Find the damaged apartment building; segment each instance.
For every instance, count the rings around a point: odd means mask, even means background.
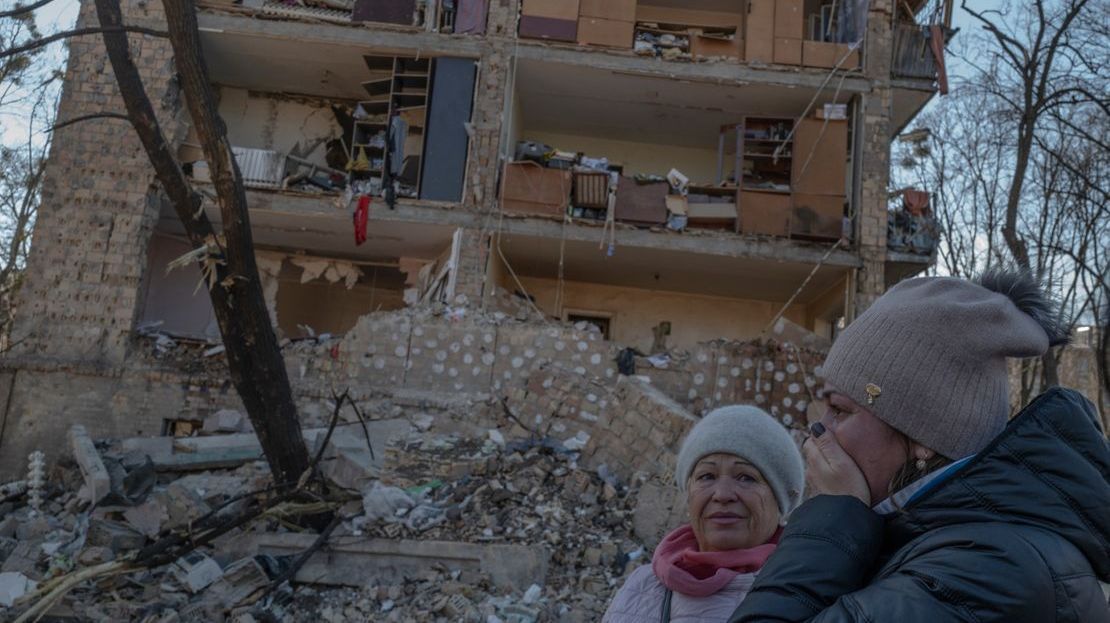
[[[893,283],[928,268],[937,236],[929,215],[928,189],[890,189],[890,146],[937,91],[943,89],[944,3],[918,0],[198,0],[199,27],[204,57],[243,179],[264,292],[305,423],[319,425],[334,389],[360,399],[385,395],[426,408],[468,400],[487,405],[505,397],[530,419],[549,389],[575,401],[574,414],[549,432],[584,444],[606,401],[632,373],[693,414],[729,401],[761,404],[788,425],[805,422],[817,366],[834,334]],[[211,413],[241,406],[228,380],[211,303],[195,264],[168,269],[191,250],[131,127],[119,119],[93,119],[58,129],[11,346],[0,371],[0,470],[15,472],[32,449],[62,454],[68,426],[81,423],[93,437],[188,435]],[[208,171],[173,74],[172,51],[166,39],[134,35],[131,50],[183,166],[219,223]],[[122,110],[113,74],[98,37],[73,39],[58,119]],[[128,24],[165,28],[160,1],[123,1]],[[83,1],[79,25],[96,24],[94,4]],[[581,378],[591,392],[567,391],[567,377]]]

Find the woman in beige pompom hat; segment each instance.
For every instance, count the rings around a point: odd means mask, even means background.
[[[975,281],[944,277],[911,279],[896,285],[851,324],[834,343],[823,369],[828,409],[803,447],[809,499],[794,511],[776,549],[730,622],[938,623],[950,621],[1025,623],[1109,623],[1110,609],[1098,581],[1110,582],[1110,449],[1092,405],[1080,393],[1056,387],[1046,391],[1009,421],[1007,359],[1043,355],[1049,347],[1066,342],[1054,307],[1032,279],[1019,272],[992,271]]]

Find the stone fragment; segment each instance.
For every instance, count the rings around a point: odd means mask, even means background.
[[[208,416],[204,421],[201,433],[208,434],[234,433],[249,432],[254,431],[246,417],[236,410],[228,409],[222,409]]]
[[[149,537],[154,537],[159,534],[162,526],[169,518],[165,507],[157,499],[151,498],[141,505],[126,509],[122,514],[127,523],[141,533]]]
[[[11,607],[16,600],[28,593],[34,591],[37,585],[34,581],[30,579],[21,573],[3,572],[0,575],[0,605],[7,607]]]
[[[224,573],[219,564],[211,558],[199,552],[193,551],[174,562],[173,573],[180,583],[193,593],[198,593],[222,577]]]
[[[113,551],[109,548],[100,546],[94,546],[86,549],[79,554],[78,561],[81,565],[88,566],[93,566],[114,560],[115,556]]]

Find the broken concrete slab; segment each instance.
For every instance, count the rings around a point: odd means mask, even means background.
[[[111,481],[110,476],[101,458],[85,428],[79,424],[70,428],[69,435],[71,450],[85,480],[85,494],[90,503],[95,504],[99,502],[111,492]]]
[[[327,548],[315,553],[297,573],[295,581],[303,583],[360,587],[382,582],[393,582],[402,577],[414,577],[436,564],[443,564],[448,570],[460,572],[460,581],[471,581],[481,574],[487,574],[496,586],[524,591],[533,584],[544,584],[548,562],[548,553],[544,547],[503,544],[477,544],[460,542],[375,539],[351,536],[339,536],[331,539]],[[254,534],[249,536],[258,552],[276,556],[298,554],[312,545],[315,539],[313,534]]]

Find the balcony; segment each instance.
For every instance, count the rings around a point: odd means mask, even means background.
[[[582,46],[581,49],[676,62],[711,62],[742,63],[754,67],[809,68],[826,72],[832,69],[853,71],[860,67],[860,51],[843,42],[858,40],[862,33],[857,20],[849,12],[855,8],[848,3],[805,2],[801,0],[748,0],[744,3],[713,0],[682,2],[675,0],[523,0],[518,34],[521,39]]]
[[[260,17],[270,20],[286,20],[381,28],[434,32],[448,34],[484,34],[487,26],[488,0],[438,0],[432,3],[421,0],[308,0],[296,3],[281,2],[276,0],[200,0],[199,5],[202,9]]]
[[[843,221],[851,188],[849,96],[829,92],[808,110],[812,91],[766,85],[724,85],[682,81],[588,67],[519,60],[504,143],[508,164],[502,174],[501,205],[504,214],[565,218],[601,225],[607,220],[642,228],[688,232],[714,230],[746,235],[832,242],[853,229]]]

